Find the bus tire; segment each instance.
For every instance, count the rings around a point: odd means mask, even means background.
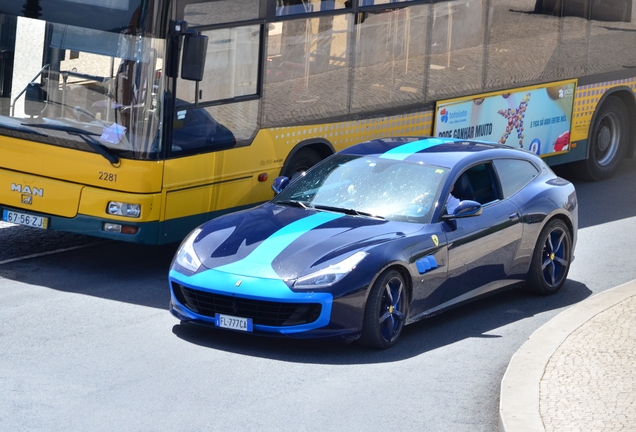
[[[590,132],[588,144],[588,156],[586,160],[581,161],[576,164],[576,172],[585,179],[593,181],[603,180],[612,177],[618,170],[626,154],[630,129],[627,108],[624,102],[618,96],[609,96],[598,111]]]
[[[314,165],[322,160],[321,156],[314,150],[310,148],[305,148],[297,152],[292,158],[290,162],[281,174],[293,180],[306,171]]]

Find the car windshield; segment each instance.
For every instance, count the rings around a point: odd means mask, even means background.
[[[274,199],[275,204],[294,205],[321,210],[340,211],[350,214],[383,218],[389,220],[409,221],[420,223],[429,223],[442,186],[448,174],[447,168],[420,163],[374,157],[350,155],[335,155],[314,167],[292,183]]]

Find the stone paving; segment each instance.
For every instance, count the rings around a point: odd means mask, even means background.
[[[552,356],[546,366],[544,375],[540,383],[540,412],[546,431],[636,431],[636,295],[598,314],[568,337]]]
[[[590,297],[557,315],[532,334],[514,355],[502,380],[500,400],[500,432],[559,432],[563,431],[574,432],[636,431],[636,280],[635,280]]]

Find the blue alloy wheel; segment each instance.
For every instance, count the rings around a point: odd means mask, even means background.
[[[549,222],[542,231],[540,235],[535,249],[528,279],[529,289],[534,292],[542,294],[552,294],[558,291],[562,286],[566,280],[571,262],[571,254],[572,238],[569,230],[565,223],[556,219]]]
[[[407,310],[407,295],[405,282],[401,274],[395,270],[389,270],[381,275],[374,284],[370,292],[365,311],[363,330],[359,342],[364,345],[375,348],[388,348],[396,343],[403,329]]]

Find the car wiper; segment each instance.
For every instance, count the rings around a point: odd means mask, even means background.
[[[314,207],[301,201],[293,200],[281,200],[276,202],[278,204],[288,205],[298,207],[305,209],[309,209]]]
[[[78,136],[99,154],[106,158],[110,163],[114,165],[118,164],[120,160],[118,156],[109,151],[108,148],[92,137],[95,136],[101,136],[97,133],[88,131],[71,126],[52,124],[30,124],[31,127],[53,130],[66,132],[72,135]]]
[[[384,217],[367,212],[361,211],[351,208],[344,208],[332,206],[322,205],[315,205],[314,207],[315,209],[331,211],[344,213],[349,215],[362,216],[368,217],[376,219],[385,220]]]

